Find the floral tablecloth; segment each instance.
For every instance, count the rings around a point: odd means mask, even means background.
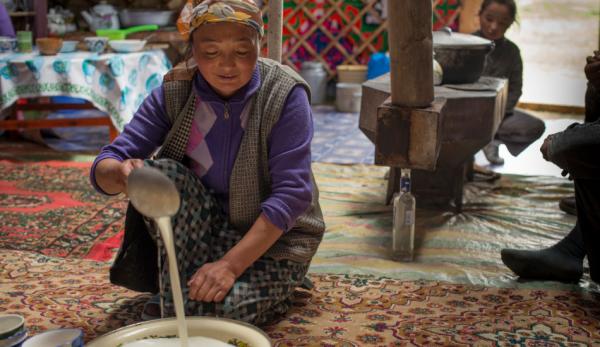
[[[20,98],[63,95],[82,98],[91,102],[96,108],[107,113],[119,131],[128,123],[146,96],[162,83],[163,76],[172,67],[163,50],[150,50],[133,53],[111,53],[101,54],[86,52],[63,53],[53,56],[43,56],[36,52],[28,53],[12,53],[0,54],[0,109],[6,108]]]

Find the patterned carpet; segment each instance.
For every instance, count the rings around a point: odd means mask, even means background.
[[[324,240],[311,266],[311,276],[316,289],[296,292],[294,307],[282,321],[265,328],[276,346],[407,346],[458,345],[586,346],[600,345],[600,298],[597,289],[584,280],[578,285],[559,285],[547,282],[525,283],[516,280],[500,262],[497,251],[506,245],[537,248],[540,239],[552,243],[567,231],[574,219],[558,212],[556,200],[573,192],[566,179],[508,176],[494,186],[468,185],[465,211],[458,215],[435,211],[418,210],[418,251],[415,263],[396,263],[388,258],[391,211],[383,202],[385,188],[384,169],[372,166],[315,163],[314,168],[328,227]],[[119,244],[125,201],[121,198],[107,198],[95,193],[88,182],[89,163],[45,162],[16,163],[4,160],[0,164],[0,312],[25,315],[32,334],[56,327],[81,327],[89,340],[98,335],[137,321],[147,296],[110,285],[107,279],[109,262]]]
[[[107,261],[111,259],[115,250],[120,244],[124,213],[126,203],[123,198],[108,198],[96,193],[89,184],[88,175],[90,163],[59,162],[46,162],[35,164],[16,163],[8,161],[0,161],[0,219],[0,249],[7,249],[37,252],[48,256],[81,258]]]
[[[408,281],[352,275],[311,274],[315,287],[312,291],[298,290],[293,298],[294,306],[283,320],[263,328],[272,339],[274,346],[581,346],[600,345],[600,296],[587,291],[573,292],[525,289],[503,289],[434,281]],[[122,326],[137,322],[144,302],[148,297],[108,284],[106,278],[108,264],[78,259],[64,259],[17,251],[0,251],[0,283],[3,289],[0,293],[0,313],[18,313],[26,317],[27,325],[32,334],[59,327],[75,327],[83,329],[86,341]]]

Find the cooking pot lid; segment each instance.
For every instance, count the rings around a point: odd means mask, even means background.
[[[433,47],[454,48],[486,48],[492,46],[493,42],[478,36],[467,34],[451,32],[450,30],[434,31],[433,34]]]

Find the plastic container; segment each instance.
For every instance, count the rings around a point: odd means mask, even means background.
[[[362,94],[361,89],[361,84],[355,83],[338,83],[336,86],[336,109],[341,112],[351,112],[356,113],[360,111],[360,107]]]
[[[25,53],[32,52],[33,44],[33,36],[31,31],[17,31],[16,36],[17,34],[17,45],[20,52]]]
[[[326,95],[327,73],[324,68],[322,63],[313,61],[303,62],[301,69],[300,74],[303,78],[309,85],[311,89],[311,104],[316,105],[324,103],[326,99]]]
[[[387,53],[378,52],[380,53],[374,53],[371,57],[368,64],[367,79],[372,79],[382,75],[390,71],[390,59]]]
[[[138,32],[147,31],[154,31],[158,29],[158,25],[152,24],[144,25],[135,26],[125,29],[102,29],[96,30],[96,36],[106,37],[110,40],[121,40],[126,39],[127,35]]]
[[[337,65],[338,83],[358,83],[358,84],[362,83],[366,80],[367,76],[367,72],[368,68],[364,65]]]

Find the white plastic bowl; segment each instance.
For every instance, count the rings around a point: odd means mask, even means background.
[[[78,41],[74,41],[66,40],[68,41],[63,41],[63,44],[60,51],[58,52],[63,53],[68,53],[73,52],[77,50],[77,47]]]
[[[124,40],[110,40],[109,43],[110,47],[115,51],[121,53],[127,53],[136,52],[142,50],[146,44],[145,40],[126,39]]]

